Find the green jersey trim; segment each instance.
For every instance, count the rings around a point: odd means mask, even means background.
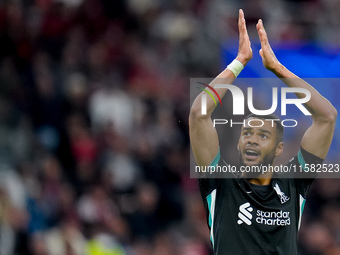
[[[215,212],[216,194],[216,189],[214,189],[206,198],[207,200],[209,212],[209,220],[210,234],[210,238],[213,248],[214,246],[214,238],[213,234],[214,218]]]
[[[300,212],[298,224],[298,231],[300,228],[302,216],[303,213],[306,200],[300,193],[299,199],[300,211]]]
[[[210,166],[212,166],[216,167],[220,160],[220,150],[218,150],[218,152],[214,159],[213,160],[210,164]]]
[[[306,170],[305,169],[305,165],[306,163],[303,157],[301,150],[299,150],[298,153],[298,161],[299,163],[302,167],[305,172]]]

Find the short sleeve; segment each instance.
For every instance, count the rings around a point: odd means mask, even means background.
[[[324,160],[324,159],[321,158],[305,150],[301,147],[296,158],[298,163],[301,168],[302,172],[300,172],[295,181],[297,186],[297,188],[300,194],[305,198],[310,186],[314,180],[317,176],[317,173],[309,171],[308,170],[307,164],[322,164]]]
[[[306,164],[322,164],[324,160],[324,159],[321,158],[312,154],[305,150],[301,147],[300,148],[298,155],[298,159],[299,163],[304,171],[308,170],[307,169]]]
[[[215,178],[206,178],[203,176],[199,178],[199,185],[201,194],[203,198],[206,198],[212,191],[218,187],[220,180],[221,179]],[[209,166],[214,166],[214,167],[219,163],[220,159],[220,149],[217,154]]]

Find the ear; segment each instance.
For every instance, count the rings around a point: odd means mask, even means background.
[[[237,144],[237,149],[239,152],[239,144]]]
[[[280,143],[276,146],[275,155],[276,157],[282,154],[283,152],[283,146],[284,146],[283,142],[278,142]]]

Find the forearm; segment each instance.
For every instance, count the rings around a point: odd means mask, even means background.
[[[271,71],[279,78],[289,87],[294,87],[307,89],[311,94],[311,98],[308,102],[304,104],[309,111],[312,115],[312,117],[315,121],[330,122],[328,121],[334,122],[337,115],[337,111],[329,101],[321,95],[318,91],[305,81],[297,76],[286,68],[286,67],[281,64],[279,64],[276,68]],[[304,98],[305,94],[296,93],[297,98]]]
[[[251,55],[246,57],[239,53],[235,60],[214,79],[209,85],[211,87],[215,90],[221,99],[223,98],[228,90],[227,88],[216,88],[216,84],[232,84],[238,75],[249,61],[251,59]],[[202,116],[201,111],[202,111],[201,106],[202,95],[207,94],[204,90],[202,93],[197,96],[193,103],[190,114],[191,117],[194,116],[201,118],[210,118],[211,115],[216,106],[215,102],[219,102],[215,93],[211,89],[207,87],[206,90],[208,90],[213,97],[214,97],[215,101],[210,97],[212,96],[206,96],[206,114]]]
[[[246,27],[243,10],[239,10],[239,17],[238,21],[239,33],[239,48],[236,60],[237,63],[232,62],[229,66],[216,77],[209,85],[214,88],[221,99],[222,99],[228,90],[225,88],[221,88],[215,89],[215,84],[232,84],[235,79],[240,72],[249,61],[252,57],[252,51],[250,42]],[[193,103],[190,114],[190,119],[194,118],[205,119],[210,118],[211,114],[215,108],[215,102],[210,96],[206,96],[207,102],[206,111],[206,115],[201,115],[201,106],[202,94],[206,94],[206,92],[202,92],[195,100]],[[207,88],[207,89],[214,97],[216,102],[218,102],[217,97],[211,90]]]
[[[215,107],[215,103],[210,96],[206,95],[207,107],[206,105],[207,114],[202,114],[201,110],[201,106],[202,94],[207,94],[206,92],[202,92],[201,94],[197,96],[193,103],[190,113],[189,118],[189,132],[192,149],[197,164],[203,166],[208,166],[212,161],[216,155],[219,149],[219,142],[217,132],[215,128],[212,123],[211,114]],[[227,83],[232,82],[235,78],[234,74],[229,70],[225,68],[209,85],[214,88],[216,84]],[[222,99],[228,89],[219,89],[221,88],[215,90],[219,95]],[[207,91],[216,98],[215,92],[214,94],[208,87]],[[220,100],[215,99],[216,103]]]

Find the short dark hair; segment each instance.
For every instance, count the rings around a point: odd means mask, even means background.
[[[280,121],[275,121],[276,125],[277,137],[277,143],[282,142],[284,133],[284,128],[281,123],[281,121],[279,117],[272,113],[273,114],[263,115],[259,115],[252,113],[245,118],[246,119],[251,118],[268,119],[275,119]]]

